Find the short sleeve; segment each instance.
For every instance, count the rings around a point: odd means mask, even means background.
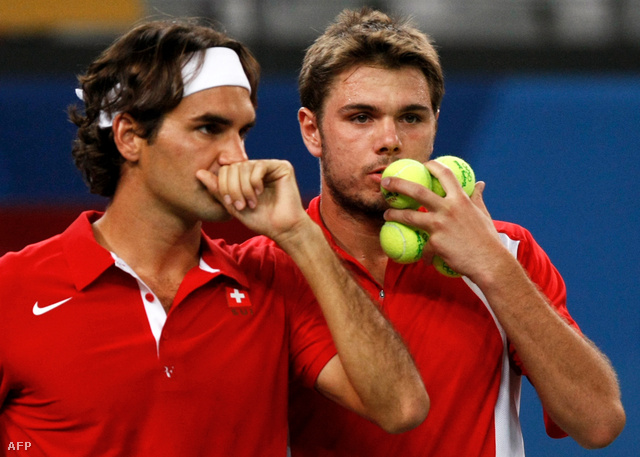
[[[303,275],[293,260],[272,241],[265,237],[256,237],[245,243],[269,249],[275,258],[276,266],[272,287],[282,291],[281,295],[285,297],[285,312],[287,323],[289,348],[289,370],[291,379],[299,382],[308,387],[313,387],[321,371],[326,365],[337,353],[327,324],[321,309],[311,289]]]
[[[290,371],[293,379],[299,379],[306,387],[313,387],[321,371],[326,365],[337,353],[329,330],[321,310],[310,288],[306,285],[306,289],[289,309],[290,347]]]

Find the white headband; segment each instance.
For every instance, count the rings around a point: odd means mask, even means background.
[[[182,70],[182,76],[184,87],[183,98],[200,91],[214,87],[227,86],[237,86],[245,88],[251,93],[251,87],[238,56],[234,50],[226,47],[213,47],[205,50],[202,64],[198,69],[198,53],[194,55],[184,66]],[[119,112],[114,113],[110,116],[105,111],[101,111],[99,122],[100,128],[108,128],[112,126],[113,119]],[[116,95],[118,85],[107,94],[108,101],[112,102]],[[83,99],[83,89],[75,89],[78,98]]]
[[[214,47],[206,49],[202,65],[196,74],[198,57],[194,55],[184,66],[182,72],[184,87],[183,98],[196,92],[214,87],[225,86],[237,86],[246,88],[251,94],[251,87],[238,56],[234,50],[226,47]]]

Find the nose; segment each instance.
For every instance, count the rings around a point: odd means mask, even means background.
[[[380,142],[377,148],[378,153],[390,155],[396,154],[400,151],[401,143],[398,133],[398,129],[395,120],[391,118],[386,118],[380,121],[379,140]]]
[[[237,133],[230,134],[222,146],[222,150],[218,158],[219,165],[227,165],[248,160],[248,157],[246,153],[245,146],[244,137]]]

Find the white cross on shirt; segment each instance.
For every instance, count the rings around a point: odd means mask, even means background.
[[[240,292],[238,289],[234,289],[233,293],[230,294],[230,297],[234,299],[235,299],[236,303],[241,303],[243,298],[245,298],[245,294]]]

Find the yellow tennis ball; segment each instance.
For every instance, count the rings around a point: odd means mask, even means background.
[[[475,173],[468,163],[462,159],[454,156],[444,156],[434,159],[443,164],[452,170],[457,179],[468,196],[472,196],[476,182],[475,177]],[[443,197],[447,194],[442,187],[438,179],[432,176],[431,183],[431,188],[433,192]]]
[[[418,261],[422,256],[423,249],[429,238],[428,234],[422,230],[392,221],[386,221],[380,231],[380,242],[383,250],[388,257],[399,263],[410,263]]]
[[[461,275],[452,269],[441,257],[436,255],[433,259],[432,263],[436,270],[440,273],[446,276],[455,278],[456,277],[460,277]]]
[[[382,178],[391,177],[397,177],[420,184],[431,189],[431,175],[424,165],[420,162],[412,159],[399,159],[388,166],[382,173]],[[381,186],[381,192],[391,207],[401,209],[407,208],[416,209],[421,205],[412,198],[395,192],[390,192]]]

